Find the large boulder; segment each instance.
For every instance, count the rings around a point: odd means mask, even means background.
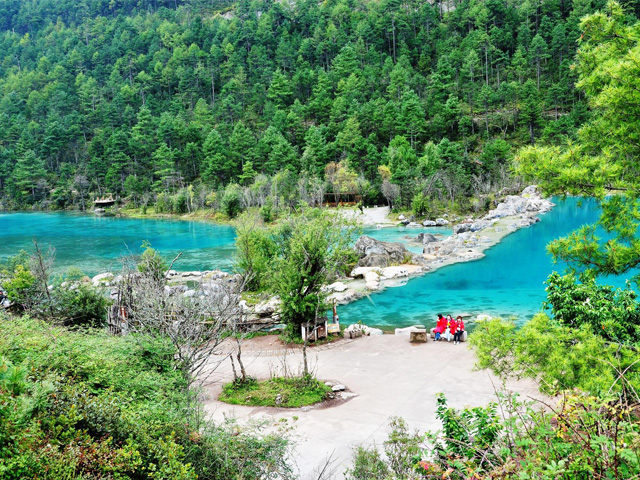
[[[354,278],[360,277],[364,277],[367,273],[372,272],[374,272],[380,274],[381,272],[381,268],[377,267],[357,267],[351,271],[350,276]]]
[[[398,278],[405,277],[409,276],[409,272],[406,267],[398,266],[393,266],[382,269],[382,276],[388,279]]]
[[[414,256],[402,243],[394,242],[384,242],[365,235],[360,237],[356,242],[355,247],[356,252],[360,255],[360,259],[357,264],[357,267],[385,267],[394,264],[402,264]]]
[[[428,233],[421,233],[417,236],[416,241],[423,244],[426,244],[439,241],[435,235]]]

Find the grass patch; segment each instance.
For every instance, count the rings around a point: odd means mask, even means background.
[[[314,378],[308,377],[286,378],[278,377],[259,382],[253,379],[242,382],[235,381],[225,385],[218,400],[232,404],[255,406],[268,406],[293,408],[316,404],[326,399],[332,388]],[[278,397],[280,402],[275,403]]]

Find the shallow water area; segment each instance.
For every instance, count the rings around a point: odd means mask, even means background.
[[[540,311],[545,297],[545,280],[552,271],[563,271],[565,266],[561,264],[554,264],[545,247],[551,240],[565,235],[582,225],[596,221],[600,214],[595,201],[569,198],[563,200],[555,199],[556,206],[549,212],[540,216],[541,221],[530,227],[520,229],[504,238],[500,243],[485,251],[486,256],[478,260],[450,265],[410,280],[403,285],[389,288],[339,308],[340,320],[348,324],[361,322],[367,325],[388,329],[419,324],[435,326],[436,314],[468,315],[472,318],[481,313],[507,318],[516,317],[519,324],[527,321]],[[611,277],[602,281],[619,287],[624,285],[625,278]]]
[[[398,226],[374,227],[368,226],[361,229],[361,234],[369,236],[381,241],[390,242],[402,242],[404,243],[414,241],[420,233],[428,233],[436,235],[449,236],[453,233],[451,227],[414,227]],[[424,246],[407,244],[407,249],[413,253],[421,254]]]
[[[119,258],[129,253],[140,254],[143,241],[147,241],[169,261],[180,252],[184,252],[174,268],[180,270],[206,270],[218,268],[230,270],[233,261],[235,234],[232,227],[199,221],[105,217],[69,212],[41,213],[18,213],[0,214],[0,262],[16,254],[22,249],[33,251],[32,239],[36,238],[44,251],[51,245],[56,251],[55,272],[62,272],[74,265],[90,276],[107,271],[116,271],[120,269]]]

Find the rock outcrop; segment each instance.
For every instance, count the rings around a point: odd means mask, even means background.
[[[403,243],[396,242],[386,242],[380,241],[368,236],[364,235],[357,240],[354,247],[360,258],[356,265],[359,267],[387,267],[393,265],[408,263],[419,265],[423,263],[420,257],[409,252]]]
[[[507,195],[503,202],[499,203],[496,208],[488,212],[485,216],[478,220],[474,221],[468,220],[453,227],[453,231],[455,235],[471,232],[477,232],[493,225],[497,220],[507,218],[515,217],[513,222],[507,228],[514,230],[521,227],[526,227],[534,224],[541,220],[536,215],[547,212],[555,205],[550,201],[542,197],[538,191],[536,186],[532,185],[525,188],[520,195]]]

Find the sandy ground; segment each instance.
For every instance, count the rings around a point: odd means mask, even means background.
[[[216,400],[223,384],[233,379],[229,361],[222,362],[210,377],[206,389],[205,410],[216,422],[233,415],[240,423],[256,419],[265,419],[276,423],[283,418],[295,425],[294,436],[296,443],[294,458],[302,480],[317,479],[319,470],[330,456],[333,460],[334,478],[341,479],[345,468],[350,467],[353,448],[358,445],[381,445],[389,431],[389,419],[393,416],[403,417],[412,429],[423,431],[439,429],[440,425],[435,416],[435,393],[444,392],[451,406],[458,407],[483,405],[495,400],[495,388],[500,388],[500,382],[486,371],[474,371],[475,356],[465,343],[457,345],[430,341],[426,344],[410,344],[408,336],[383,335],[350,340],[344,340],[310,349],[309,357],[319,379],[342,382],[356,396],[328,408],[284,409],[227,405]],[[244,357],[248,373],[260,379],[269,378],[272,371],[281,371],[284,363],[294,370],[300,369],[302,355],[299,350],[285,350],[277,341],[261,336],[257,349],[249,340]],[[510,382],[506,387],[525,396],[542,399],[533,381]]]
[[[384,207],[364,207],[362,212],[356,208],[347,208],[341,209],[342,215],[349,219],[354,219],[361,224],[369,226],[386,225],[384,226],[396,225],[396,223],[391,221],[388,217],[390,211],[390,207],[386,206]]]

